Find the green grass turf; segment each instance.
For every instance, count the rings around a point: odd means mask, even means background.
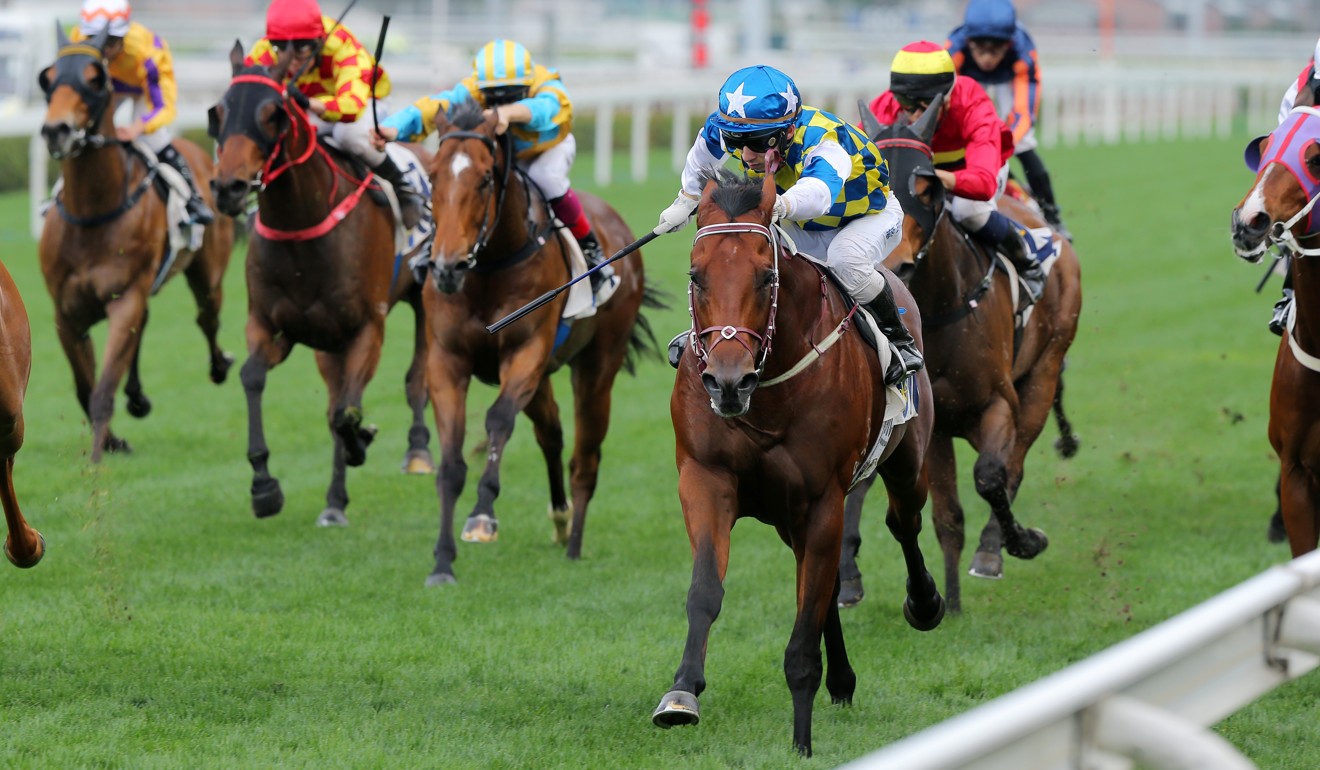
[[[249,510],[244,401],[236,370],[222,387],[211,385],[189,293],[177,280],[154,299],[141,366],[155,411],[140,423],[120,409],[113,424],[136,452],[88,465],[89,432],[76,402],[26,225],[27,198],[0,197],[0,242],[33,318],[35,360],[26,409],[28,436],[16,469],[19,498],[50,546],[45,562],[25,573],[0,564],[0,767],[211,768],[250,767],[513,768],[800,767],[791,747],[791,706],[781,667],[794,607],[792,558],[770,529],[751,521],[736,528],[725,604],[710,641],[701,726],[660,731],[648,721],[682,654],[690,557],[677,499],[668,398],[674,373],[657,357],[616,384],[613,420],[580,563],[569,563],[551,542],[544,470],[527,421],[520,419],[504,461],[498,544],[460,544],[457,586],[425,589],[439,515],[433,482],[399,474],[408,418],[402,391],[413,322],[406,307],[392,316],[385,354],[364,406],[381,431],[364,467],[349,471],[348,529],[317,529],[331,455],[322,384],[305,348],[270,374],[266,397],[271,463],[288,499],[281,516],[257,522]],[[1084,443],[1076,459],[1061,462],[1050,450],[1052,424],[1029,459],[1016,510],[1023,522],[1049,532],[1051,548],[1032,562],[1008,561],[1004,581],[963,580],[965,614],[924,635],[903,622],[903,564],[875,503],[864,518],[866,600],[843,619],[859,684],[854,708],[836,709],[821,692],[814,721],[815,767],[837,765],[1048,674],[1143,630],[1287,558],[1286,549],[1264,541],[1276,468],[1266,437],[1268,384],[1278,340],[1264,330],[1278,282],[1261,296],[1250,291],[1261,272],[1231,256],[1227,214],[1249,185],[1236,140],[1046,151],[1083,264],[1084,311],[1067,372],[1067,407]],[[1314,677],[1280,688],[1221,724],[1218,730],[1263,768],[1320,767],[1320,748],[1311,741],[1318,688]],[[648,274],[671,295],[672,307],[651,317],[661,341],[687,323],[683,296],[691,230],[645,249]],[[603,190],[639,233],[647,230],[678,187],[675,175],[654,172],[652,182]],[[222,341],[242,359],[245,303],[240,252],[229,272]],[[962,494],[973,534],[988,513],[970,485],[971,454],[961,451]],[[493,390],[475,386],[469,398],[468,447],[478,440]],[[480,463],[474,462],[459,517],[469,511]],[[933,567],[939,554],[928,526],[922,544]],[[585,190],[593,168],[586,156],[575,170]],[[555,380],[567,421],[569,381]]]

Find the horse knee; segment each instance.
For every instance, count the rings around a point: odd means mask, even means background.
[[[983,454],[977,461],[974,468],[974,478],[977,491],[983,497],[993,494],[1002,493],[1006,491],[1008,480],[1007,468],[1002,459]]]
[[[259,362],[254,357],[250,357],[243,365],[240,370],[240,381],[245,391],[260,391],[265,389],[267,368]]]
[[[461,459],[456,460],[442,460],[437,478],[437,484],[438,492],[443,495],[448,494],[455,498],[460,495],[465,483],[467,472],[467,463]]]

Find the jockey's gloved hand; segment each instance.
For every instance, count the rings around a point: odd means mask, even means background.
[[[291,84],[286,88],[286,92],[289,98],[298,104],[302,109],[307,110],[310,106],[310,101],[308,96],[298,88]]]
[[[789,207],[788,203],[782,195],[777,195],[775,201],[772,212],[772,223],[778,222],[789,217]]]
[[[694,214],[698,205],[697,201],[680,192],[674,202],[661,213],[659,223],[654,229],[655,234],[665,234],[679,231],[685,227]]]

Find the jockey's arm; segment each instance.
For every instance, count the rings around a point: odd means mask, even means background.
[[[827,137],[805,152],[802,175],[797,182],[780,196],[785,208],[784,218],[794,221],[804,221],[820,217],[829,211],[843,188],[844,184],[852,169],[852,160],[847,151],[831,138]]]
[[[961,126],[965,144],[965,167],[952,172],[955,178],[955,186],[950,190],[960,197],[980,201],[988,201],[994,198],[998,185],[998,173],[1003,164],[1004,126],[988,97],[977,91],[979,97],[968,102],[956,117],[952,111],[946,113],[943,120],[957,119]]]
[[[176,118],[177,90],[171,54],[166,43],[144,27],[136,25],[125,39],[125,50],[138,60],[143,81],[144,95],[153,108],[141,118],[143,134],[149,134],[173,122]]]
[[[725,160],[728,156],[720,142],[717,130],[708,121],[697,136],[688,154],[681,175],[681,193],[692,200],[699,200],[703,190],[703,178],[722,168]]]
[[[321,101],[325,110],[316,110],[327,122],[351,122],[363,114],[371,97],[368,73],[372,67],[369,54],[363,49],[356,39],[341,28],[329,37],[325,43],[321,55],[330,57],[334,64],[335,74],[333,92],[314,97],[312,101]]]
[[[1012,82],[1013,106],[1005,121],[1012,133],[1015,142],[1021,142],[1032,128],[1038,115],[1040,90],[1037,55],[1034,43],[1024,30],[1019,28],[1012,42],[1014,52],[1017,58],[1013,63],[1013,77]]]
[[[435,118],[437,114],[447,111],[451,105],[471,99],[470,94],[462,82],[452,88],[419,98],[412,104],[381,121],[381,130],[393,129],[397,138],[403,141],[420,142],[436,130]]]

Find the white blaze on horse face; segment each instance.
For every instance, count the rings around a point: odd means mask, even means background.
[[[1258,214],[1269,214],[1265,210],[1265,202],[1263,190],[1265,183],[1275,168],[1275,164],[1269,164],[1261,175],[1256,184],[1243,202],[1239,210],[1239,222],[1251,222]]]
[[[463,171],[473,167],[472,159],[467,153],[460,150],[455,152],[450,162],[450,171],[451,179],[458,180]],[[455,205],[459,202],[459,198],[464,195],[464,191],[460,190],[457,184],[452,184],[441,187],[445,192],[447,204]]]

